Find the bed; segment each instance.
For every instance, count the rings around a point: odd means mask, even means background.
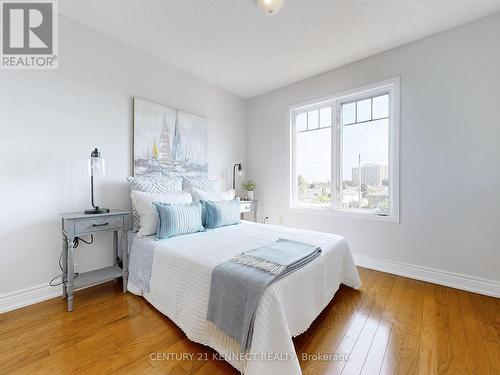
[[[228,362],[241,372],[250,375],[264,374],[285,375],[301,374],[300,365],[296,356],[292,338],[306,331],[315,319],[331,300],[341,284],[357,289],[361,287],[361,282],[350,251],[344,238],[337,235],[243,221],[239,224],[158,241],[153,237],[139,238],[132,233],[129,243],[129,276],[128,291],[141,296],[181,328],[190,340],[213,348]],[[267,288],[257,308],[252,346],[249,352],[241,354],[238,343],[226,336],[206,319],[212,268],[241,253],[272,242],[279,238],[285,238],[316,245],[322,248],[321,256],[309,264]]]

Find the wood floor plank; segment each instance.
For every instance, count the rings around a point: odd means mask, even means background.
[[[379,324],[366,359],[361,372],[362,375],[378,375],[380,372],[384,358],[390,336],[391,332],[391,328],[383,325]]]
[[[488,375],[494,373],[492,368],[491,368],[487,350],[485,350],[486,344],[483,340],[481,334],[478,322],[475,319],[468,316],[463,316],[464,327],[464,331],[467,338],[467,344],[470,351],[471,359],[475,374],[480,375]]]
[[[351,354],[351,361],[322,361],[300,360],[304,375],[337,374],[420,374],[424,375],[445,374],[500,374],[500,305],[497,299],[360,268],[363,287],[358,291],[342,286],[332,301],[306,332],[293,340],[298,354]],[[237,374],[236,370],[226,362],[212,359],[213,349],[189,341],[181,330],[143,299],[129,293],[121,294],[121,286],[111,282],[76,292],[76,311],[67,314],[64,300],[58,298],[0,315],[0,374],[146,374],[200,375]],[[154,360],[155,353],[178,354],[178,358]]]
[[[118,375],[140,374],[143,375],[160,375],[161,372],[154,368],[149,362],[145,361],[135,361],[137,362],[132,362],[113,371],[109,374]]]
[[[238,372],[233,368],[224,362],[220,361],[206,361],[201,368],[192,374],[195,375],[211,375],[215,374],[228,375],[237,374]]]
[[[472,302],[473,307],[476,319],[478,321],[481,332],[484,340],[489,341],[496,344],[500,344],[500,337],[498,333],[494,323],[497,316],[498,308],[495,308],[491,302],[489,297],[485,296],[481,296],[476,294],[471,293],[470,297]],[[499,306],[495,304],[495,306]]]
[[[500,345],[493,343],[489,342],[485,342],[484,345],[489,358],[490,368],[491,374],[500,374]]]
[[[327,375],[337,375],[341,373],[344,368],[346,364],[347,360],[337,360],[328,362],[323,374]],[[337,348],[335,352],[344,355],[350,355],[356,343],[356,340],[351,338],[347,336],[344,336],[341,342]]]
[[[402,331],[404,332],[403,345],[401,355],[401,361],[399,370],[399,374],[417,374],[420,352],[420,332],[421,334],[423,303],[424,299],[423,292],[424,284],[416,280],[406,279],[406,285],[408,292],[408,296],[401,313],[401,317]]]
[[[437,374],[437,365],[436,348],[437,344],[436,323],[436,308],[437,308],[433,292],[434,286],[433,284],[425,284],[425,292],[422,311],[422,326],[420,336],[420,353],[417,373],[421,375],[430,375]]]
[[[436,316],[437,349],[438,374],[453,374],[452,368],[453,366],[453,361],[451,349],[450,331],[448,301],[447,300],[446,287],[436,286],[435,290],[435,299],[437,303]]]
[[[384,312],[382,316],[380,324],[390,328],[391,331],[384,356],[384,359],[380,370],[380,374],[398,374],[400,367],[404,341],[404,332],[402,328],[402,314],[404,302],[407,297],[408,291],[405,286],[406,278],[398,277],[394,285],[389,299]]]
[[[452,343],[451,348],[451,353],[453,357],[453,364],[452,368],[455,373],[472,374],[474,373],[472,359],[470,353],[467,336],[464,329],[465,324],[460,306],[458,293],[453,289],[447,287],[450,330],[450,339]]]
[[[392,290],[394,283],[394,278],[388,277],[383,277],[380,281],[376,288],[372,289],[371,297],[374,299],[374,303],[361,332],[357,338],[356,344],[352,351],[349,359],[346,364],[342,374],[349,375],[362,373],[361,372],[377,332],[382,315],[385,310],[385,306]],[[369,363],[370,368],[376,364],[373,363]]]
[[[461,313],[463,317],[474,318],[475,318],[474,308],[473,307],[470,295],[471,295],[471,293],[461,290],[455,289],[456,292],[458,296],[459,304]]]

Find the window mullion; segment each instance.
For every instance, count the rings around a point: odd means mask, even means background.
[[[341,178],[342,172],[340,167],[341,165],[341,129],[340,125],[341,121],[341,114],[340,112],[341,108],[339,103],[336,100],[333,104],[332,109],[334,109],[335,116],[334,116],[334,125],[332,128],[332,132],[331,163],[332,189],[332,208],[339,208],[339,203],[341,199]]]
[[[336,180],[335,169],[335,160],[334,153],[335,155],[336,128],[335,124],[336,122],[336,118],[337,114],[333,115],[333,110],[335,103],[333,103],[332,108],[332,121],[333,123],[331,129],[331,144],[330,155],[331,161],[330,159],[331,187],[330,185],[331,193],[331,207],[335,208],[335,201],[337,198]]]
[[[297,165],[296,156],[297,152],[296,139],[297,135],[296,126],[296,121],[297,113],[293,113],[291,121],[292,122],[291,131],[291,138],[290,136],[291,146],[290,154],[291,162],[291,176],[292,182],[290,191],[291,197],[290,201],[292,206],[296,206],[298,199],[298,193]]]

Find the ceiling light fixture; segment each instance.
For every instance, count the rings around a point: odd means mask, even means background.
[[[280,11],[283,6],[284,2],[284,0],[256,0],[256,2],[259,8],[267,15],[273,15]]]

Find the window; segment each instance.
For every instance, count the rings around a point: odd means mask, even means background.
[[[294,107],[290,110],[291,126],[291,204],[293,208],[321,208],[330,210],[343,215],[390,221],[399,221],[398,193],[399,189],[398,165],[399,143],[399,78],[394,79]]]

